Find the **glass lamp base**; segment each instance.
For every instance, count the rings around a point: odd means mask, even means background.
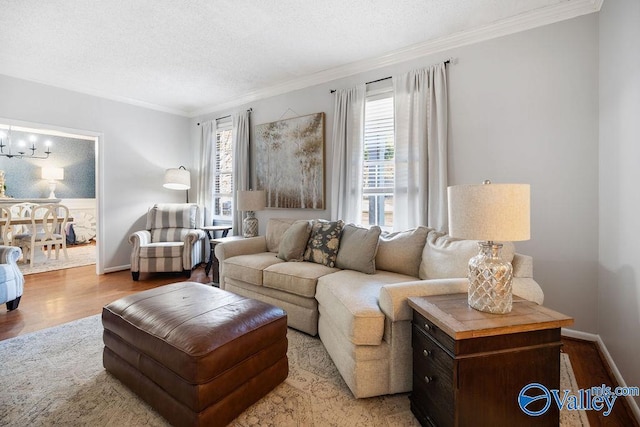
[[[480,253],[469,260],[469,280],[468,305],[479,311],[497,314],[506,314],[512,310],[512,265],[502,260],[500,256],[502,245],[491,242],[479,242]]]
[[[258,236],[258,219],[254,215],[253,211],[247,211],[247,217],[243,221],[243,237],[247,238],[254,237]]]

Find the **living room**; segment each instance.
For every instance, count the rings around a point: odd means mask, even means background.
[[[531,184],[531,240],[517,243],[518,251],[534,257],[534,277],[545,293],[545,306],[575,318],[574,334],[602,342],[626,385],[640,385],[640,366],[636,361],[640,333],[639,250],[635,244],[634,214],[639,206],[632,184],[638,180],[637,149],[638,79],[640,64],[637,49],[639,8],[635,1],[580,2],[583,12],[547,25],[525,25],[516,32],[505,31],[443,46],[391,65],[381,62],[308,87],[297,82],[284,91],[263,92],[261,98],[244,98],[203,111],[169,112],[97,96],[92,88],[66,88],[42,84],[0,68],[0,118],[55,127],[99,133],[97,182],[98,216],[98,274],[108,273],[130,268],[128,235],[144,227],[144,214],[156,202],[184,202],[184,193],[162,189],[163,170],[184,165],[194,176],[190,197],[195,200],[201,141],[200,123],[251,108],[251,126],[278,120],[287,114],[305,115],[324,111],[327,136],[333,126],[333,89],[347,88],[449,59],[449,185],[481,182],[488,177],[495,182],[521,182]],[[268,217],[330,218],[330,208],[320,211],[268,210],[257,213],[263,235]],[[327,138],[326,159],[331,159],[331,141]],[[331,176],[331,164],[326,165],[325,174]],[[2,56],[4,64],[15,59]]]

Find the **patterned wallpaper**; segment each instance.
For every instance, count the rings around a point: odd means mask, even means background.
[[[87,140],[59,136],[43,135],[31,132],[22,132],[11,130],[12,154],[17,152],[17,143],[23,138],[30,147],[29,136],[34,134],[37,138],[36,145],[37,149],[36,155],[41,154],[45,151],[44,142],[51,139],[51,154],[48,159],[9,158],[4,156],[0,156],[0,169],[5,172],[6,195],[15,198],[47,198],[50,192],[48,182],[41,178],[41,167],[62,167],[64,171],[64,179],[57,182],[55,193],[57,198],[95,198],[95,142]],[[2,139],[5,146],[8,142],[5,135]],[[3,152],[8,153],[8,147],[4,147]]]

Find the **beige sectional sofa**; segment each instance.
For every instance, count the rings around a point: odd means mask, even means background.
[[[351,225],[337,226],[340,234],[336,257],[326,256],[314,235],[326,222],[285,219],[270,219],[265,236],[231,241],[216,246],[215,254],[220,263],[220,286],[224,289],[281,307],[287,311],[289,326],[320,338],[354,396],[360,398],[411,391],[412,386],[411,311],[407,303],[407,297],[467,292],[466,272],[468,260],[477,253],[477,242],[454,239],[435,230],[424,227],[393,234],[380,234],[379,228],[364,229]],[[513,290],[515,295],[541,304],[543,300],[542,290],[532,277],[532,258],[516,253],[512,244],[506,243],[502,257],[511,261],[514,268]],[[336,236],[323,242],[329,247],[336,246]]]

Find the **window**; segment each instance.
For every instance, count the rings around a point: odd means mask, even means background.
[[[231,118],[223,122],[218,121],[217,125],[215,142],[216,146],[213,199],[214,212],[213,217],[214,221],[232,221],[233,205],[233,186],[232,167],[233,163],[232,122]]]
[[[395,156],[394,137],[394,116],[393,95],[391,91],[387,90],[382,92],[367,94],[365,106],[364,142],[362,225],[378,225],[385,230],[391,230],[393,223],[393,196],[395,169],[394,160]]]

